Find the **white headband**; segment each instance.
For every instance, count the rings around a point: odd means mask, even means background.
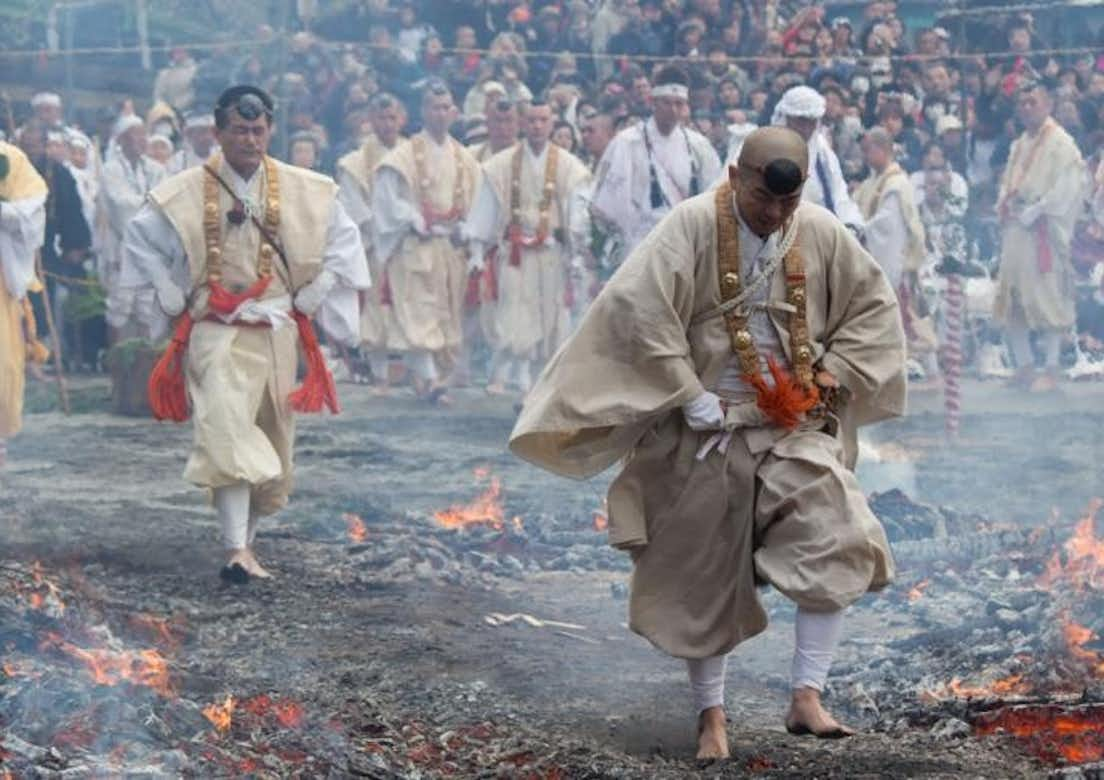
[[[674,83],[669,83],[652,87],[651,92],[652,97],[671,97],[684,100],[689,100],[689,88],[685,85]]]
[[[36,108],[42,106],[51,106],[59,108],[62,106],[62,101],[60,96],[55,93],[44,93],[36,93],[32,98],[31,103],[32,107]]]
[[[197,114],[191,115],[185,120],[184,129],[214,127],[215,123],[213,114]]]

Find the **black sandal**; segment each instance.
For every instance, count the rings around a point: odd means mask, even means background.
[[[222,581],[229,584],[242,585],[248,584],[250,579],[250,575],[240,563],[235,563],[223,567],[220,571],[219,576]]]

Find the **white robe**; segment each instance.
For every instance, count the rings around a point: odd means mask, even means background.
[[[0,203],[0,271],[3,275],[4,287],[13,299],[22,301],[35,276],[35,253],[42,245],[45,226],[45,195],[7,202]]]
[[[132,312],[149,328],[154,338],[167,333],[169,321],[153,298],[154,290],[166,283],[176,286],[186,298],[193,286],[187,257],[180,237],[162,211],[148,202],[131,221],[126,234],[124,263],[109,308],[127,316]],[[326,247],[322,262],[324,269],[331,271],[338,278],[315,315],[315,319],[332,339],[348,346],[356,346],[360,340],[358,291],[370,286],[359,231],[339,202],[335,202],[326,236]],[[225,165],[221,174],[238,197],[247,203],[258,200],[254,194],[261,169],[247,182]],[[290,320],[277,318],[276,322],[290,326]],[[259,301],[256,308],[264,307]]]
[[[695,131],[680,126],[666,136],[661,135],[653,117],[646,122],[623,130],[610,142],[599,164],[592,206],[596,214],[613,225],[623,237],[627,249],[635,247],[674,206],[691,196],[692,157],[696,162],[699,191],[704,191],[717,181],[722,171],[720,160],[708,139]],[[650,160],[665,198],[665,204],[653,208],[651,201],[651,183]],[[645,131],[652,151],[650,156],[645,141]]]
[[[113,155],[104,165],[101,193],[101,202],[106,218],[106,227],[99,266],[100,280],[108,294],[107,322],[114,327],[122,329],[130,318],[122,313],[133,308],[125,303],[116,290],[124,254],[124,238],[128,225],[145,202],[147,194],[166,177],[165,169],[161,164],[143,155],[136,165],[132,165],[122,153]],[[115,302],[123,304],[121,308],[114,306]]]
[[[202,157],[196,153],[191,145],[185,141],[181,149],[174,153],[167,164],[166,169],[168,175],[173,175],[189,169],[203,164],[211,156],[220,150],[217,144],[213,145],[209,154],[207,157]]]

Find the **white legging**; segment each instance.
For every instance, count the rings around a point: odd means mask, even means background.
[[[1033,367],[1035,362],[1030,340],[1030,329],[1022,314],[1013,314],[1007,325],[1007,336],[1017,367],[1021,369]],[[1040,332],[1040,339],[1045,355],[1045,362],[1046,368],[1052,370],[1058,367],[1060,357],[1062,332],[1057,330],[1045,330]]]
[[[791,685],[793,689],[810,688],[820,691],[824,687],[841,633],[844,610],[817,613],[798,608],[795,620],[795,649],[791,673]],[[710,708],[724,705],[725,673],[728,655],[724,654],[702,659],[687,659],[692,696],[695,708],[698,713]]]
[[[224,546],[230,550],[247,548],[252,543],[256,528],[250,517],[250,487],[248,483],[241,482],[231,485],[214,489],[214,502],[221,528]]]

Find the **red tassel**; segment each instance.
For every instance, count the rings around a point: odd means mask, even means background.
[[[194,323],[189,312],[185,311],[179,320],[170,343],[152,371],[149,379],[147,389],[150,406],[155,419],[183,422],[189,418],[190,414],[188,403],[183,363],[192,328]]]
[[[335,382],[325,362],[317,337],[310,319],[303,313],[293,309],[292,314],[296,322],[307,365],[307,372],[301,387],[293,391],[288,398],[294,411],[310,413],[320,412],[325,405],[333,414],[339,413]]]
[[[774,382],[773,387],[768,384],[762,375],[745,376],[744,380],[757,390],[757,405],[774,423],[788,430],[793,430],[801,421],[803,415],[814,408],[819,401],[819,391],[815,385],[807,389],[802,387],[774,358],[768,358],[768,366]]]
[[[248,299],[260,299],[271,281],[271,275],[261,277],[245,292],[238,294],[232,294],[218,282],[210,281],[208,285],[210,292],[208,306],[213,311],[225,315],[230,314]]]

